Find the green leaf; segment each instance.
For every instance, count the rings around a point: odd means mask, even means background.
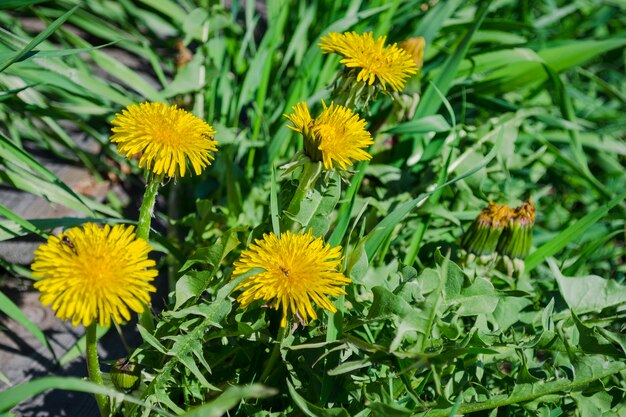
[[[576,314],[571,310],[571,314],[579,334],[578,341],[578,345],[582,350],[584,352],[588,354],[615,355],[621,355],[623,353],[618,349],[598,331],[597,326],[589,327],[582,323]]]
[[[321,198],[314,212],[314,215],[306,226],[312,229],[315,236],[325,236],[330,227],[330,219],[335,207],[339,201],[341,194],[341,180],[338,173],[335,172],[329,179],[327,184],[323,184],[319,191],[321,195]]]
[[[301,396],[297,392],[289,380],[287,380],[288,389],[291,397],[296,406],[306,415],[310,417],[350,417],[346,410],[342,408],[333,408],[327,409],[321,408],[307,401]]]
[[[173,79],[162,92],[164,96],[169,98],[177,95],[190,93],[198,91],[204,87],[206,83],[206,78],[201,77],[201,73],[210,78],[211,75],[218,75],[216,74],[206,74],[204,65],[206,58],[204,58],[202,54],[196,54],[186,66],[178,71]]]
[[[208,287],[212,279],[219,269],[219,267],[226,256],[240,244],[237,233],[245,228],[239,227],[228,230],[222,237],[221,236],[213,246],[198,248],[179,270],[184,271],[197,264],[207,264],[211,266],[208,273],[198,273],[194,272],[188,273],[179,280],[176,285],[176,304],[174,309],[177,309],[191,298],[197,300]]]
[[[320,177],[323,171],[321,162],[311,162],[307,161],[303,166],[298,181],[298,186],[291,200],[287,209],[284,213],[287,218],[285,222],[285,229],[291,227],[291,222],[296,222],[300,224],[305,231],[309,223],[313,218],[322,200],[324,187],[323,182]]]
[[[6,240],[1,237],[4,231],[9,231],[7,238],[19,237],[29,233],[33,233],[42,237],[47,237],[45,233],[40,230],[33,224],[27,220],[16,214],[12,211],[5,207],[4,205],[0,204],[0,215],[6,218],[15,224],[19,228],[14,232],[10,229],[16,229],[9,224],[4,225],[0,225],[0,240]]]
[[[516,48],[482,54],[472,57],[472,61],[465,61],[461,67],[460,75],[470,73],[484,75],[479,77],[480,81],[474,84],[477,90],[486,93],[497,93],[513,91],[523,87],[535,86],[548,80],[549,76],[546,70],[546,65],[557,73],[582,64],[610,50],[626,45],[626,39],[617,38],[604,40],[577,40],[560,45],[543,49],[537,52],[527,48]]]
[[[520,320],[520,312],[533,303],[528,298],[520,297],[506,296],[499,299],[496,307],[492,314],[500,329],[500,331],[504,332],[514,324]]]
[[[411,411],[405,408],[398,405],[392,404],[387,404],[380,402],[373,402],[367,406],[371,409],[374,416],[397,417],[408,417],[411,415]]]
[[[82,53],[104,48],[115,44],[118,42],[110,42],[102,45],[82,48],[55,50],[37,50],[31,51],[20,58],[17,62],[21,62],[33,58],[39,59],[50,58],[54,58],[75,55]],[[14,54],[14,52],[0,52],[0,62],[10,59]]]
[[[0,214],[11,220],[9,221],[0,221],[0,242],[15,237],[27,235],[29,233],[34,233],[44,236],[48,236],[42,230],[50,230],[58,227],[65,228],[79,226],[85,223],[90,222],[105,224],[110,224],[127,223],[127,220],[120,219],[100,218],[88,217],[80,218],[68,217],[45,219],[47,218],[38,219],[22,220],[27,223],[22,224],[17,220],[10,216],[18,216],[6,208]],[[34,232],[32,228],[39,231],[40,232]]]
[[[408,122],[400,123],[393,127],[384,131],[384,133],[409,134],[437,132],[447,132],[452,128],[442,115],[437,114],[409,121]]]
[[[43,2],[49,0],[3,0],[0,4],[0,9],[5,9],[9,10],[22,7],[29,6]]]
[[[151,346],[157,351],[165,355],[168,354],[168,349],[163,346],[160,341],[149,332],[142,326],[138,324],[137,328],[143,340]]]
[[[382,286],[378,286],[373,288],[372,287],[373,301],[368,313],[367,319],[372,321],[385,319],[397,316],[403,316],[411,312],[414,309],[403,299]]]
[[[453,262],[447,257],[443,257],[443,256],[438,248],[435,254],[435,258],[439,266],[438,270],[444,284],[444,295],[446,301],[451,301],[460,296],[465,279],[465,275],[461,268]]]
[[[613,38],[615,39],[597,40],[577,40],[557,46],[547,48],[538,52],[539,56],[553,69],[558,72],[562,72],[564,70],[572,67],[579,66],[600,55],[613,49],[625,47],[626,43],[626,38]]]
[[[279,238],[281,234],[280,229],[280,215],[278,205],[278,185],[276,179],[276,171],[274,165],[272,165],[271,175],[270,190],[270,216],[272,225],[272,229],[274,233]]]
[[[606,392],[598,392],[592,395],[586,395],[580,392],[571,393],[572,400],[573,398],[577,407],[577,411],[581,417],[593,417],[602,416],[607,417],[611,416],[620,417],[617,413],[617,408],[611,413],[611,404],[613,400],[612,396]],[[624,406],[622,405],[615,406],[618,407]]]
[[[334,368],[328,371],[327,374],[331,376],[335,376],[344,374],[349,373],[354,373],[355,370],[372,367],[373,363],[369,360],[363,358],[362,360],[350,361],[345,362]]]
[[[260,384],[254,384],[246,386],[230,386],[227,390],[214,400],[210,402],[185,413],[180,417],[218,417],[222,416],[245,399],[252,398],[257,399],[270,397],[279,393],[276,389],[264,386]]]
[[[200,372],[193,358],[195,353],[194,350],[198,348],[197,341],[203,340],[210,328],[221,322],[227,317],[231,310],[233,305],[228,296],[241,281],[249,276],[259,272],[257,267],[255,269],[244,275],[232,280],[220,288],[210,306],[210,312],[187,333],[176,337],[174,347],[166,352],[170,357],[142,395],[144,399],[155,393],[159,399],[169,407],[177,412],[181,411],[180,407],[175,404],[165,395],[159,395],[167,384],[178,364],[183,363],[187,367],[195,374]],[[159,330],[157,327],[157,334]]]
[[[9,386],[12,386],[12,384],[10,380],[1,372],[0,373],[0,381]]]
[[[193,270],[186,273],[176,281],[176,303],[173,310],[177,310],[187,301],[193,298],[199,297],[209,285],[213,275],[211,271],[197,271]],[[201,248],[200,250],[205,249],[208,251],[213,248]]]
[[[460,305],[457,314],[460,316],[474,316],[480,314],[489,314],[494,312],[498,304],[499,298],[493,285],[487,278],[477,277],[471,285],[462,289],[458,297],[454,298],[454,303]]]
[[[461,0],[448,0],[448,1],[436,3],[433,7],[429,8],[428,12],[424,16],[424,17],[418,20],[415,30],[412,36],[420,36],[425,38],[426,47],[430,47],[433,43],[442,26],[444,25],[445,21],[449,19],[457,8],[463,3]]]
[[[93,216],[95,209],[112,217],[119,217],[118,213],[110,208],[85,197],[80,196],[73,191],[55,175],[26,152],[16,146],[4,135],[0,133],[0,159],[5,161],[6,169],[0,172],[0,177],[10,182],[17,188],[45,198],[50,201],[60,203],[67,207],[82,213]]]
[[[137,92],[146,100],[154,102],[163,102],[164,98],[163,94],[155,89],[152,84],[147,81],[135,71],[124,64],[118,59],[102,51],[99,51],[83,39],[68,32],[66,35],[72,42],[81,48],[87,49],[90,48],[92,49],[89,54],[94,61],[100,68],[125,85]]]
[[[585,357],[574,361],[574,379],[561,378],[553,381],[540,381],[536,383],[525,383],[516,385],[511,394],[494,395],[487,400],[461,404],[457,413],[462,415],[485,410],[489,410],[513,404],[519,404],[535,400],[551,394],[574,391],[585,388],[593,382],[626,370],[626,363],[620,361],[608,362],[599,357]],[[449,417],[450,408],[433,408],[432,404],[427,411],[419,406],[413,416],[418,417]]]
[[[626,286],[618,284],[615,280],[602,278],[594,275],[578,277],[564,277],[561,272],[553,260],[549,258],[548,262],[550,269],[558,284],[559,290],[564,299],[571,310],[578,314],[594,311],[600,311],[606,308],[619,305],[626,303]]]
[[[184,20],[187,15],[186,11],[180,6],[174,2],[170,0],[140,0],[141,3],[154,9],[166,16],[170,19],[178,26],[182,26]]]

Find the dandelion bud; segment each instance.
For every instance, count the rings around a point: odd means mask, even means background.
[[[119,390],[126,392],[130,392],[137,388],[140,382],[141,370],[139,365],[124,358],[122,358],[117,360],[111,370],[110,375],[113,385]]]
[[[406,40],[400,43],[398,46],[408,52],[411,56],[418,69],[421,69],[423,65],[423,58],[425,46],[425,39],[422,37],[414,37]]]
[[[532,242],[532,229],[535,219],[535,207],[530,199],[514,210],[514,214],[510,219],[498,242],[497,250],[500,254],[515,259],[523,259],[528,255]]]
[[[513,210],[507,206],[490,202],[488,206],[483,209],[462,238],[461,245],[467,252],[480,256],[488,255],[492,255],[495,251],[498,244],[498,240],[513,214]]]

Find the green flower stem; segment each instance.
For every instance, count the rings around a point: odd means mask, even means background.
[[[302,172],[300,176],[298,186],[287,209],[287,215],[284,220],[283,230],[287,230],[296,231],[297,221],[288,216],[294,216],[298,214],[303,201],[307,198],[308,192],[314,188],[317,180],[322,171],[322,162],[308,162],[304,164]]]
[[[331,312],[327,312],[327,328],[326,341],[331,342],[337,340],[343,331],[343,315],[345,300],[345,295],[340,295],[334,303],[337,309],[335,313]],[[339,359],[338,355],[329,355],[324,360],[323,367],[324,365],[321,393],[320,397],[321,399],[320,404],[325,405],[331,393],[332,385],[331,377],[327,373],[328,369],[335,367],[339,364]],[[329,352],[327,348],[325,352]]]
[[[161,180],[161,178],[151,175],[146,186],[146,190],[144,194],[137,225],[137,231],[136,236],[145,240],[148,241],[153,211]],[[154,320],[152,314],[150,304],[144,306],[144,310],[139,316],[139,322],[145,329],[151,333],[154,331]]]
[[[137,231],[136,236],[147,241],[149,237],[152,216],[157,194],[160,184],[160,177],[151,176],[147,184],[143,199],[137,224]]]
[[[286,330],[287,326],[283,327],[280,327],[274,346],[272,350],[271,355],[265,366],[264,370],[261,376],[258,381],[261,383],[264,383],[274,369],[277,361],[280,355],[280,349],[284,338],[286,334]]]
[[[94,322],[86,328],[86,343],[87,363],[89,378],[94,383],[105,386],[102,377],[99,364],[97,349],[97,344],[96,323]],[[108,399],[106,396],[99,394],[94,394],[100,413],[101,417],[109,417],[109,411]]]

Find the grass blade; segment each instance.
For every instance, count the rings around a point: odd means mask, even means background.
[[[0,72],[4,71],[4,70],[30,52],[39,44],[50,36],[55,31],[77,10],[79,6],[77,5],[71,9],[63,15],[57,19],[51,24],[43,31],[33,39],[22,49],[16,53],[8,60],[4,64],[0,65]]]
[[[1,290],[0,293],[0,310],[10,318],[14,320],[26,329],[44,346],[54,355],[54,353],[45,335],[20,309],[17,305],[12,302]]]
[[[459,67],[469,48],[472,38],[482,23],[487,14],[491,1],[486,1],[481,3],[481,7],[476,13],[473,24],[469,29],[458,45],[454,50],[454,53],[448,58],[444,64],[443,69],[433,81],[433,85],[429,85],[422,97],[413,119],[420,119],[436,113],[439,109],[443,102],[437,91],[437,88],[444,96],[448,93]]]
[[[525,270],[528,272],[535,268],[548,257],[554,255],[574,240],[580,236],[590,227],[596,223],[606,215],[612,208],[621,203],[626,197],[626,191],[607,203],[592,211],[560,233],[555,237],[540,247],[535,251],[529,255],[525,262]]]
[[[28,399],[36,396],[47,390],[53,389],[57,389],[105,395],[109,397],[137,404],[150,409],[161,415],[168,417],[173,417],[171,414],[159,408],[151,406],[140,400],[134,397],[120,393],[114,389],[105,387],[79,378],[57,377],[43,377],[8,389],[0,393],[0,412],[7,412],[15,406]]]

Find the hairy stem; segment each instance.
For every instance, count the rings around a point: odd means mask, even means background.
[[[100,370],[97,349],[96,323],[95,322],[87,327],[86,334],[86,344],[87,364],[89,379],[95,383],[104,386],[102,375]],[[108,400],[106,396],[98,394],[94,394],[100,413],[101,417],[109,417],[108,407],[109,409]]]
[[[137,226],[137,231],[136,236],[145,240],[148,241],[153,213],[153,211],[160,184],[160,178],[155,176],[150,176],[146,186],[146,188],[140,210]],[[152,315],[150,304],[144,306],[144,311],[139,316],[139,323],[147,330],[151,333],[154,331],[154,319]]]

